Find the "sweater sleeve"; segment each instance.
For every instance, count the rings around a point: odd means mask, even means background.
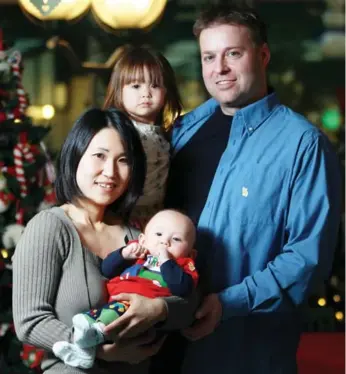
[[[69,247],[69,235],[63,222],[56,216],[48,211],[43,211],[36,215],[28,224],[16,247],[15,253],[13,257],[13,316],[16,333],[19,339],[24,342],[50,351],[54,343],[62,340],[71,342],[72,330],[56,318],[54,307],[55,298],[58,288],[64,260]]]

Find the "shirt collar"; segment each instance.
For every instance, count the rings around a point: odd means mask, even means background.
[[[188,125],[192,123],[193,124],[203,119],[212,115],[219,106],[219,103],[213,98],[211,98],[190,112],[186,113],[181,119],[181,124],[185,124]]]
[[[262,123],[266,120],[276,107],[280,105],[279,99],[274,91],[263,98],[237,111],[234,118],[241,118],[247,131],[250,135],[260,127]],[[211,98],[198,107],[194,110],[184,115],[181,121],[180,125],[188,126],[212,115],[220,105],[214,98]]]
[[[265,121],[270,115],[280,104],[279,100],[275,92],[269,94],[263,98],[243,108],[236,112],[235,118],[241,118],[248,133],[250,135],[256,131]]]

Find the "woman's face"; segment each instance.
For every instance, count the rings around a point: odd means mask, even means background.
[[[104,128],[94,136],[79,163],[76,176],[78,186],[84,196],[84,198],[94,205],[101,207],[105,207],[117,200],[127,189],[130,177],[130,170],[124,146],[118,132],[111,128]]]

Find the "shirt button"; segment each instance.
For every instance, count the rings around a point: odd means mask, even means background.
[[[254,130],[252,129],[254,128],[250,127],[247,129],[251,132]]]

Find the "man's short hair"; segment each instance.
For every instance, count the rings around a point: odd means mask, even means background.
[[[193,27],[193,33],[198,38],[203,30],[214,26],[227,24],[230,25],[243,25],[249,29],[254,44],[258,46],[262,45],[267,42],[267,32],[265,23],[260,18],[257,12],[252,8],[243,6],[229,5],[224,5],[212,6],[202,11],[197,18]]]

